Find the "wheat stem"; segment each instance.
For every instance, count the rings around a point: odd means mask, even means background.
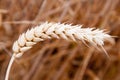
[[[9,76],[10,70],[15,59],[15,55],[14,57],[15,54],[13,54],[9,62],[6,74],[5,79],[6,80],[8,80]]]

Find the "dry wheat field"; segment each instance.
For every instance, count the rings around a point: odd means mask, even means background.
[[[13,54],[21,53],[25,53],[21,56],[21,54],[17,55],[11,67],[9,74],[8,80],[120,80],[120,0],[0,0],[0,80],[5,80],[6,72],[7,71],[9,62]],[[80,32],[84,34],[80,34]]]

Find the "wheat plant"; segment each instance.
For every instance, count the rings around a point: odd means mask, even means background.
[[[44,23],[43,23],[39,26],[36,27],[29,30],[28,29],[26,33],[21,34],[17,41],[14,42],[12,50],[13,50],[13,54],[10,61],[9,62],[9,63],[6,74],[5,79],[6,80],[8,80],[10,71],[12,64],[16,58],[18,58],[22,56],[24,52],[30,49],[35,44],[40,41],[44,41],[45,39],[58,38],[58,39],[60,38],[68,40],[76,41],[76,42],[80,40],[85,43],[86,41],[90,43],[95,46],[100,46],[105,51],[103,47],[102,46],[104,45],[104,41],[106,41],[110,39],[112,37],[103,30],[101,30],[93,28],[82,28],[82,25],[74,25],[74,26],[70,24],[53,23],[44,22],[46,23]],[[106,51],[105,53],[107,54]]]

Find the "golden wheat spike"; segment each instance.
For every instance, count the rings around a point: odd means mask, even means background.
[[[13,46],[12,50],[13,48],[13,55],[9,63],[8,68],[6,74],[5,80],[8,80],[9,75],[10,71],[10,69],[15,58],[18,58],[22,56],[24,52],[28,50],[35,44],[40,41],[42,41],[46,39],[57,38],[64,38],[62,39],[77,41],[77,40],[86,41],[96,46],[99,45],[97,46],[102,46],[104,45],[104,41],[107,40],[111,39],[111,36],[102,30],[91,28],[82,28],[82,26],[80,25],[75,25],[73,26],[69,24],[52,23],[44,22],[46,23],[43,23],[39,26],[36,27],[29,30],[28,29],[26,33],[21,34],[17,41],[14,42]]]

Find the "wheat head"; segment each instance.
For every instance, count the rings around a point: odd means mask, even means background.
[[[13,46],[12,50],[13,48],[13,57],[12,57],[10,62],[8,68],[6,75],[5,80],[8,80],[8,78],[11,66],[15,58],[18,58],[22,56],[24,52],[30,49],[35,44],[40,41],[44,41],[45,39],[58,38],[58,39],[61,38],[68,40],[78,41],[79,40],[84,41],[82,42],[86,41],[94,45],[103,46],[105,40],[108,40],[112,37],[103,30],[102,30],[91,28],[82,28],[82,25],[74,25],[74,26],[70,24],[53,23],[51,22],[52,23],[44,22],[46,23],[42,23],[41,25],[36,27],[29,30],[28,29],[26,33],[21,34],[17,41],[14,42]]]

